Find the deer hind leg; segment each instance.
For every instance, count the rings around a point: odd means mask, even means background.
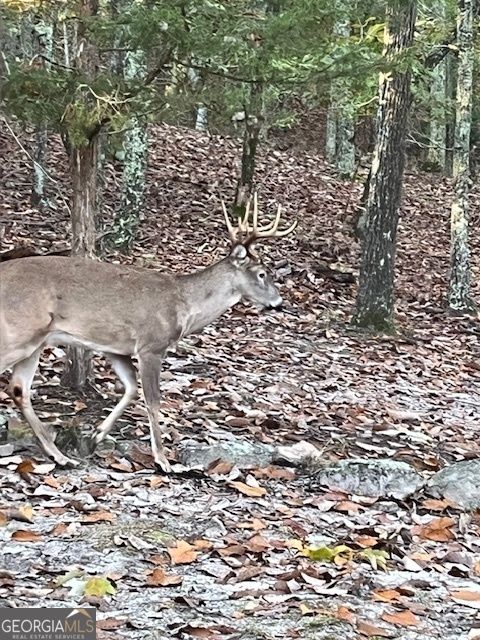
[[[95,439],[95,444],[99,444],[110,433],[119,417],[123,414],[130,402],[138,397],[138,387],[135,368],[130,357],[110,354],[106,354],[112,365],[115,372],[121,381],[125,389],[124,394],[112,411],[98,427]]]
[[[31,386],[38,364],[41,348],[39,348],[28,357],[15,364],[13,368],[10,389],[12,397],[16,405],[21,411],[40,443],[46,454],[50,457],[58,464],[64,466],[66,465],[77,466],[78,462],[69,458],[60,452],[55,444],[55,434],[48,426],[43,424],[35,413],[31,403],[30,392]]]
[[[170,472],[171,468],[169,463],[165,455],[163,445],[163,436],[166,430],[159,424],[160,382],[160,375],[161,363],[163,355],[147,354],[139,354],[139,366],[144,395],[149,418],[152,450],[155,462],[166,473]]]

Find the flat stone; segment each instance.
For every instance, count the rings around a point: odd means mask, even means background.
[[[434,475],[428,482],[427,486],[429,493],[437,497],[449,499],[464,509],[469,510],[475,510],[480,508],[480,458],[458,462],[446,467]]]
[[[252,468],[259,468],[267,466],[272,463],[274,448],[268,445],[257,443],[251,443],[245,440],[236,439],[223,440],[210,445],[198,445],[198,443],[188,442],[184,443],[179,452],[179,459],[181,464],[190,468],[194,468],[207,469],[214,461],[219,460],[231,463],[239,468],[245,469]]]
[[[414,493],[423,486],[424,482],[421,476],[411,466],[404,462],[387,459],[351,459],[316,467],[313,464],[315,482],[328,487],[340,489],[350,494],[362,495],[372,497],[393,497],[401,500]]]

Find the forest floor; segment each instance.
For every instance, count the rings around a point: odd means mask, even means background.
[[[480,516],[444,499],[431,499],[423,489],[406,498],[361,496],[314,483],[309,469],[270,463],[233,464],[219,457],[207,465],[180,463],[168,478],[155,472],[149,452],[147,415],[140,401],[126,412],[110,444],[73,470],[56,469],[46,462],[6,395],[7,374],[0,381],[0,410],[10,443],[0,445],[0,606],[74,606],[80,602],[97,606],[99,638],[165,639],[176,638],[348,640],[370,638],[473,640],[480,637]],[[278,446],[306,442],[317,447],[325,461],[386,458],[407,463],[425,479],[448,464],[480,457],[480,331],[477,317],[450,317],[444,310],[449,258],[449,213],[451,183],[445,178],[419,173],[408,174],[398,238],[397,297],[398,335],[387,337],[359,334],[349,326],[358,272],[359,247],[352,235],[352,221],[362,184],[340,181],[319,155],[263,149],[259,165],[260,203],[270,212],[281,202],[286,220],[299,219],[296,235],[261,247],[265,262],[277,270],[287,310],[276,315],[240,305],[201,334],[182,341],[166,358],[162,380],[162,416],[193,448],[231,442]],[[226,241],[218,194],[232,199],[239,148],[233,140],[161,126],[153,132],[145,214],[133,256],[122,260],[175,272],[192,271],[226,254]],[[26,244],[41,253],[68,248],[69,227],[66,161],[58,144],[49,152],[48,210],[42,213],[29,205],[29,161],[7,131],[0,134],[1,225],[4,229],[3,250]],[[59,387],[64,351],[57,348],[46,350],[35,384],[35,405],[41,418],[59,424],[59,440],[82,440],[115,401],[114,376],[101,358],[96,358],[93,386],[82,398]],[[480,191],[477,185],[472,197],[472,233],[473,293],[480,306]],[[102,221],[106,229],[119,202],[120,167],[108,164]],[[172,463],[182,450],[179,442],[168,446]]]

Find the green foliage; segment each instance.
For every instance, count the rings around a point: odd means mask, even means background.
[[[90,42],[98,49],[99,60],[94,78],[72,68],[73,51],[67,65],[64,59],[64,27],[71,47],[73,40],[73,25],[78,23],[80,2],[50,3],[6,0],[3,13],[10,44],[4,51],[9,73],[5,79],[3,92],[4,108],[26,122],[45,123],[67,135],[77,144],[83,144],[100,125],[119,131],[132,115],[138,113],[189,125],[196,105],[200,101],[208,107],[210,124],[220,127],[230,126],[233,115],[248,105],[252,81],[263,82],[263,103],[268,125],[290,126],[295,117],[289,106],[295,98],[312,105],[327,104],[330,80],[342,76],[348,78],[352,115],[373,114],[380,70],[412,68],[414,78],[415,112],[427,116],[436,107],[430,103],[429,89],[430,73],[423,62],[435,46],[443,42],[454,30],[455,0],[425,3],[421,6],[414,48],[387,66],[382,56],[386,2],[307,0],[143,0],[100,3],[98,15],[82,19]],[[53,64],[42,64],[26,52],[22,25],[38,23],[40,17],[54,25],[55,52]],[[147,73],[154,71],[159,60],[165,59],[164,68],[156,70],[160,80],[146,83],[144,74],[129,82],[112,66],[112,56],[143,50],[149,63]],[[351,34],[346,38],[334,30],[339,19],[348,19]],[[195,66],[199,81],[192,82],[189,65]]]

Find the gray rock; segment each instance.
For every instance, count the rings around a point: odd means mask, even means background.
[[[186,441],[179,452],[179,459],[181,464],[190,468],[199,468],[204,469],[208,468],[210,464],[216,460],[220,460],[231,463],[238,467],[243,469],[264,467],[272,463],[273,455],[273,447],[264,444],[256,443],[251,443],[247,441],[238,439],[228,439],[230,440],[220,441],[211,445],[203,445],[199,446],[198,443]]]
[[[429,493],[437,497],[446,498],[450,500],[466,510],[474,510],[480,508],[480,458],[455,463],[443,469],[434,475],[429,481],[427,485]]]
[[[424,482],[421,476],[411,466],[404,462],[387,459],[351,459],[324,466],[319,466],[315,471],[315,481],[330,488],[338,488],[348,493],[373,497],[393,497],[402,499],[414,493],[423,486]]]

